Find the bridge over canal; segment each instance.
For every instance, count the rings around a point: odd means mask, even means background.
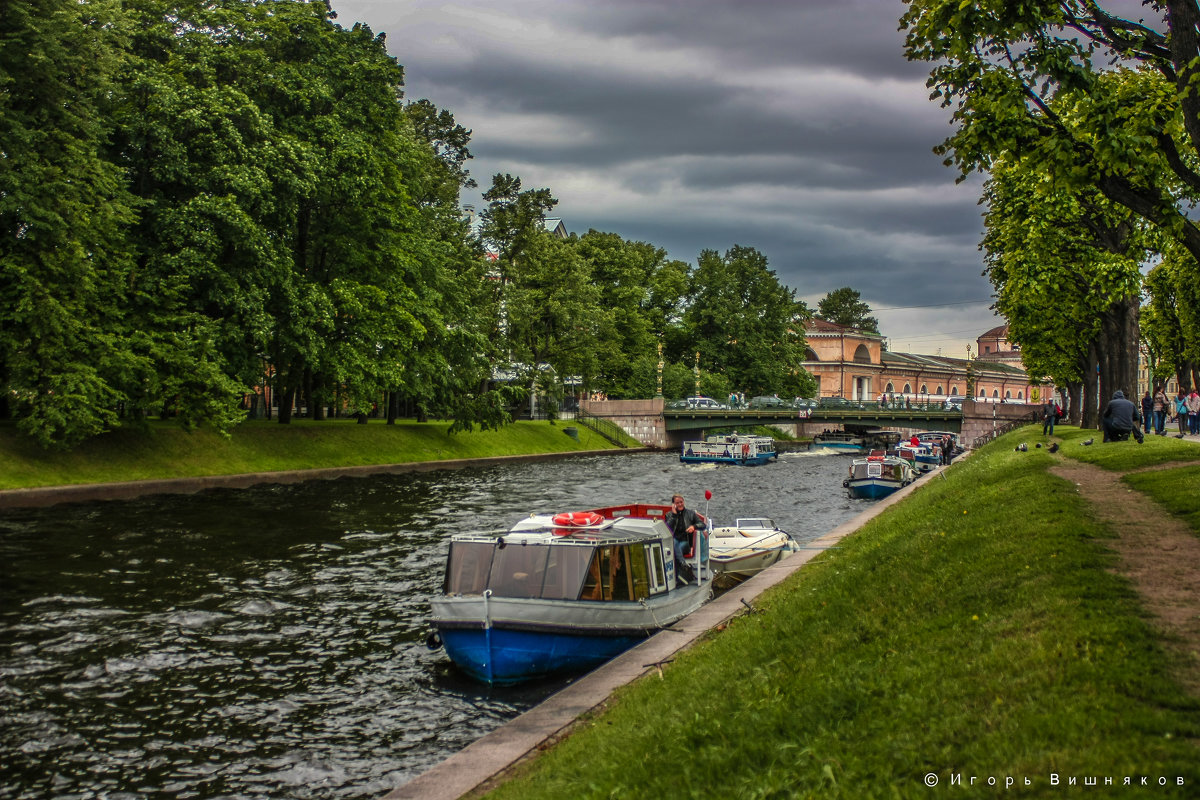
[[[666,449],[676,449],[686,440],[700,438],[715,429],[748,429],[760,425],[782,427],[801,436],[810,436],[826,429],[863,430],[877,428],[910,432],[925,430],[944,430],[956,432],[965,445],[1011,421],[1028,418],[1037,413],[1039,406],[966,401],[961,412],[939,408],[886,408],[874,403],[864,403],[864,408],[826,408],[798,410],[794,408],[709,410],[666,408],[663,398],[645,400],[581,401],[581,409],[586,413],[612,421],[644,445]]]

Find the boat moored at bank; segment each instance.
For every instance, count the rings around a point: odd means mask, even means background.
[[[879,499],[885,497],[906,486],[916,479],[917,475],[911,463],[900,456],[880,453],[874,453],[866,457],[854,459],[849,468],[849,475],[843,482],[843,487],[847,489],[849,496],[855,499]]]
[[[475,678],[490,684],[509,684],[557,673],[592,669],[702,606],[712,595],[712,575],[707,558],[707,538],[701,535],[686,564],[676,564],[672,534],[664,522],[669,506],[630,504],[569,513],[530,515],[502,534],[460,533],[451,538],[443,593],[431,600],[432,645],[442,644],[453,663]]]
[[[709,540],[710,561],[717,587],[731,586],[749,578],[798,549],[798,545],[790,534],[779,528],[770,518],[737,518],[735,525],[711,528]]]
[[[824,449],[853,454],[866,453],[866,448],[862,435],[846,431],[833,431],[827,430],[814,436],[811,446],[812,450]]]

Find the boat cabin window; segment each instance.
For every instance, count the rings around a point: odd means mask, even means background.
[[[650,589],[652,594],[656,594],[665,591],[669,588],[667,585],[662,545],[658,542],[649,546],[647,554],[650,562],[650,568],[649,575],[651,579]]]
[[[496,596],[530,598],[539,596],[546,569],[549,547],[524,545],[509,545],[503,548],[496,548],[488,586]]]
[[[646,599],[650,593],[649,578],[650,574],[644,544],[601,547],[595,549],[579,599],[599,601],[625,601]],[[658,555],[661,561],[661,548]]]
[[[482,594],[486,586],[494,548],[491,542],[451,542],[447,570],[443,590],[445,594],[461,594],[465,595]]]

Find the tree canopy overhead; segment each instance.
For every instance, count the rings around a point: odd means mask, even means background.
[[[504,424],[525,390],[555,399],[567,377],[613,397],[649,396],[655,391],[660,357],[667,391],[683,391],[701,350],[706,386],[733,384],[749,392],[808,393],[812,378],[802,371],[804,310],[752,247],[704,252],[694,268],[653,245],[598,231],[561,238],[545,230],[545,216],[557,203],[548,188],[524,189],[516,175],[495,175],[477,232],[460,205],[460,190],[476,185],[468,172],[471,132],[427,100],[405,100],[403,68],[367,26],[340,27],[326,3],[297,0],[33,0],[6,6],[0,17],[0,415],[44,445],[66,445],[154,414],[227,430],[246,417],[278,407],[280,423],[300,408],[312,418],[377,410],[453,419],[455,431]],[[508,385],[500,376],[521,366],[530,380]]]
[[[1031,0],[1027,2],[936,0],[905,0],[908,7],[901,20],[909,59],[931,62],[931,95],[953,110],[954,132],[936,150],[963,173],[992,170],[1001,162],[1018,165],[1042,195],[1058,194],[1060,208],[1075,208],[1068,216],[1100,248],[1117,255],[1127,252],[1129,223],[1107,224],[1116,209],[1129,212],[1196,257],[1200,255],[1200,231],[1192,212],[1200,191],[1200,99],[1194,89],[1200,67],[1200,8],[1194,0],[1149,0],[1141,5],[1145,17],[1127,18],[1115,12],[1116,4],[1097,0]],[[1109,296],[1103,324],[1108,333],[1099,356],[1107,389],[1136,386],[1138,292],[1119,282]],[[1104,261],[1088,260],[1075,268],[1087,270]]]

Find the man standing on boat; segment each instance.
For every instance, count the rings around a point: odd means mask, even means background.
[[[679,576],[689,583],[693,580],[694,575],[684,558],[684,552],[692,542],[693,536],[699,531],[704,531],[706,527],[704,517],[695,511],[686,508],[683,496],[676,494],[672,496],[672,510],[665,515],[664,522],[673,534],[675,559]]]

